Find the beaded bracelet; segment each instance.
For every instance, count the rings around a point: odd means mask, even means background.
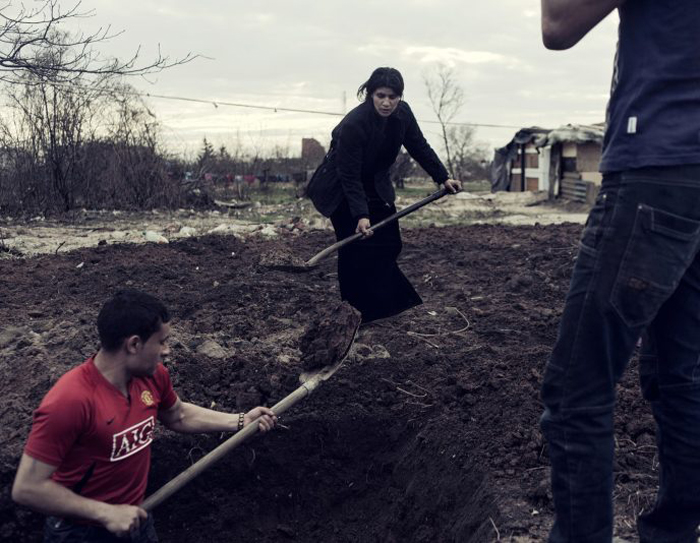
[[[239,413],[238,421],[238,425],[237,430],[240,431],[244,426],[244,413]]]

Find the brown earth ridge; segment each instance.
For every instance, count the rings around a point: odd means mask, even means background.
[[[351,355],[333,377],[281,419],[279,428],[242,446],[154,511],[161,542],[298,542],[399,543],[515,541],[543,541],[552,518],[547,451],[539,430],[541,376],[555,337],[582,226],[567,224],[558,226],[523,226],[483,225],[405,230],[401,266],[424,299],[424,304],[396,318],[361,328]],[[296,388],[303,365],[300,342],[308,324],[339,301],[334,258],[309,273],[289,273],[259,265],[262,253],[288,250],[306,259],[334,241],[329,231],[271,240],[214,236],[192,238],[165,245],[107,245],[56,255],[0,260],[0,540],[22,543],[39,540],[43,517],[11,503],[10,488],[34,410],[55,379],[96,351],[97,341],[94,323],[99,306],[118,288],[129,287],[149,291],[164,300],[173,313],[172,353],[166,362],[179,395],[188,401],[231,412],[274,403]],[[616,486],[617,533],[630,537],[636,513],[652,499],[656,482],[653,421],[637,387],[634,360],[618,391]],[[160,429],[154,441],[149,494],[222,442],[227,435],[186,436]]]

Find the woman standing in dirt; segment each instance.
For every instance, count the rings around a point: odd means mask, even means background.
[[[451,194],[461,190],[461,183],[450,178],[444,166],[425,139],[408,104],[402,100],[404,82],[400,72],[393,68],[382,67],[374,70],[369,79],[358,88],[358,96],[364,102],[349,113],[333,130],[330,150],[309,183],[307,193],[319,212],[331,219],[338,241],[359,232],[365,239],[340,248],[338,260],[338,275],[341,297],[360,311],[365,322],[395,315],[423,302],[396,263],[402,245],[398,223],[394,222],[375,232],[369,230],[370,226],[395,213],[395,193],[389,174],[402,145],[438,185],[443,185]]]

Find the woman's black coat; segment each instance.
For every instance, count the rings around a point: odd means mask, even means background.
[[[392,205],[396,195],[389,174],[402,145],[438,185],[450,178],[444,166],[425,139],[408,104],[401,101],[392,115],[385,119],[377,113],[370,99],[349,112],[333,130],[330,150],[307,186],[307,193],[320,213],[328,217],[336,210],[343,199],[347,199],[351,214],[354,220],[369,216],[366,187],[374,187],[379,198]]]

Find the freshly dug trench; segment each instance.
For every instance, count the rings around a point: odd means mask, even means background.
[[[300,348],[302,355],[302,366],[307,371],[311,371],[340,362],[347,352],[352,342],[355,332],[361,321],[361,314],[346,301],[333,308],[320,309],[317,317],[304,333],[300,340]]]
[[[219,476],[209,474],[155,513],[160,540],[202,543],[214,540],[254,541],[258,543],[279,543],[284,541],[350,543],[436,543],[441,542],[482,543],[494,540],[491,519],[501,526],[500,515],[489,480],[481,470],[482,459],[470,455],[463,443],[451,443],[442,439],[444,425],[438,435],[380,411],[353,410],[353,416],[333,411],[320,418],[308,404],[286,418],[294,432],[274,432],[254,445],[255,455],[247,448],[234,453],[218,469]],[[156,467],[162,464],[188,466],[187,445],[156,443]],[[350,397],[341,392],[345,401]]]

